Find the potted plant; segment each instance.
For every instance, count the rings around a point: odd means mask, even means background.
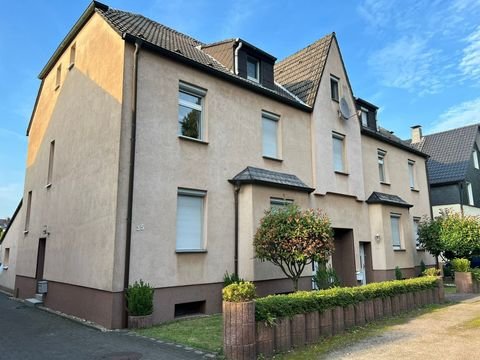
[[[474,292],[473,289],[473,283],[472,274],[470,271],[470,263],[468,259],[460,258],[456,258],[451,261],[452,267],[455,273],[455,283],[458,293],[470,293]]]
[[[147,283],[140,280],[129,286],[126,292],[126,298],[128,317],[128,328],[142,328],[151,327],[153,322],[153,299],[154,289]]]

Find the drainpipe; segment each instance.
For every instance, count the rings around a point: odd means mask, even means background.
[[[238,45],[236,49],[235,50],[234,56],[235,58],[235,74],[237,75],[239,74],[238,67],[238,55],[239,51],[242,47],[243,44],[240,40],[239,42],[239,38],[236,39],[236,40],[238,43]]]
[[[460,203],[461,214],[463,218],[464,212],[464,206],[463,208],[464,202],[464,198],[463,193],[464,191],[463,182],[459,182],[458,185],[459,187]]]
[[[239,244],[239,201],[240,183],[236,182],[234,186],[234,199],[235,213],[234,228],[235,234],[234,255],[234,272],[237,276],[238,274],[238,258],[239,248],[238,250]]]
[[[133,66],[132,89],[132,97],[131,128],[130,151],[130,164],[129,173],[128,194],[127,215],[126,238],[125,259],[124,286],[125,292],[129,285],[130,265],[131,239],[132,233],[133,194],[134,188],[135,155],[136,143],[137,98],[138,76],[138,55],[142,44],[142,40],[138,39],[135,42],[135,50],[133,56]],[[125,320],[128,318],[125,315]]]

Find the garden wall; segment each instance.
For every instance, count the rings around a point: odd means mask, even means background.
[[[224,314],[228,313],[228,322],[224,322],[224,351],[227,359],[255,359],[259,354],[267,358],[274,354],[321,341],[322,338],[341,333],[355,326],[361,326],[372,321],[392,316],[430,304],[442,303],[444,299],[443,281],[434,277],[423,277],[421,278],[370,284],[365,286],[349,288],[337,288],[326,290],[294,293],[287,295],[276,295],[258,299],[254,302],[244,303],[251,308],[239,307],[237,303],[224,302]],[[241,336],[255,333],[255,342],[253,350],[251,336]],[[255,322],[244,321],[251,316],[255,312]],[[240,310],[237,314],[236,309]]]

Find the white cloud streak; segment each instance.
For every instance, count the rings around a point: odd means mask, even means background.
[[[473,124],[480,123],[480,97],[469,101],[461,103],[450,108],[440,115],[438,119],[431,128],[429,132],[431,133],[443,131],[452,129],[464,126]]]
[[[480,25],[465,39],[468,45],[464,48],[463,52],[463,56],[460,63],[460,68],[465,77],[475,81],[476,80],[480,80]]]

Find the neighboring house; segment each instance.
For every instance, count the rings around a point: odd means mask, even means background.
[[[16,269],[17,248],[19,240],[23,234],[21,227],[23,223],[22,219],[17,215],[21,212],[22,204],[21,200],[11,219],[9,219],[8,225],[4,231],[3,235],[0,238],[0,290],[14,294]]]
[[[331,260],[344,285],[350,285],[393,278],[393,269],[398,265],[411,277],[420,260],[414,248],[413,217],[430,214],[424,166],[425,154],[362,127],[354,109],[356,105],[334,32],[281,61],[239,38],[207,45],[146,18],[93,2],[67,35],[40,74],[41,84],[27,133],[29,139],[24,197],[21,215],[24,237],[18,244],[16,288],[21,299],[34,296],[37,280],[48,279],[48,293],[44,300],[46,306],[115,328],[125,326],[124,288],[140,278],[155,287],[154,319],[156,323],[193,313],[221,312],[221,292],[224,272],[236,272],[244,279],[255,281],[259,295],[291,291],[293,286],[277,267],[254,259],[252,240],[258,224],[266,209],[292,202],[300,206],[325,209],[335,230],[335,252]],[[370,176],[377,172],[377,147],[387,151],[390,187]],[[415,188],[410,190],[406,158],[415,161]],[[310,268],[300,281],[300,289],[311,289]],[[392,222],[392,212],[401,217]]]
[[[422,135],[422,130],[420,126],[412,127],[412,144],[431,157],[427,161],[431,193],[431,202],[434,216],[439,215],[442,209],[449,209],[467,215],[480,215],[480,169],[479,156],[480,141],[479,124],[477,124],[429,135]]]
[[[8,218],[6,219],[0,219],[0,229],[5,230],[7,227],[10,221],[10,219]]]

